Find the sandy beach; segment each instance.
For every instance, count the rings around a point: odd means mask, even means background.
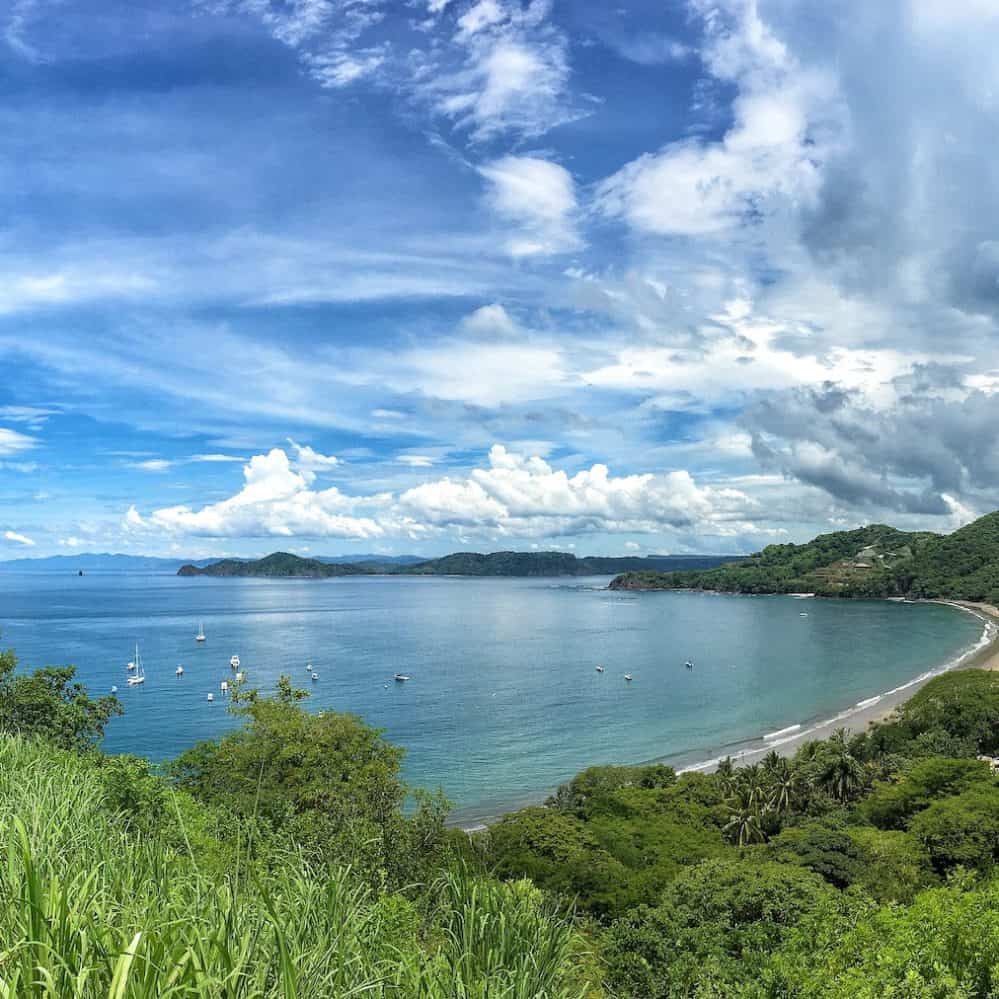
[[[828,721],[818,724],[802,725],[800,729],[780,738],[760,741],[760,746],[752,746],[732,755],[732,759],[739,765],[752,763],[773,750],[785,756],[792,756],[804,742],[829,738],[837,729],[844,728],[853,733],[861,733],[871,725],[886,720],[902,704],[934,677],[954,669],[976,669],[999,670],[999,608],[989,604],[954,600],[935,600],[926,602],[939,603],[958,608],[979,618],[986,629],[980,644],[946,668],[924,675],[870,700],[865,706],[848,709]],[[695,771],[711,772],[716,768],[718,759],[681,767],[678,772]]]

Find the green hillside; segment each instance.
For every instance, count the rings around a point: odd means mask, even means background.
[[[614,589],[663,589],[692,588],[745,593],[813,592],[823,596],[945,598],[999,602],[999,513],[991,513],[944,537],[926,532],[906,533],[884,525],[872,525],[856,530],[823,535],[804,545],[771,545],[739,563],[705,571],[626,573],[611,582]]]

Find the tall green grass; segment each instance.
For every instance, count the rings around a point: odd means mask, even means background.
[[[426,997],[432,999],[560,999],[594,994],[578,974],[579,942],[568,922],[550,909],[529,882],[506,885],[452,872],[421,891],[419,906],[403,895],[375,891],[345,869],[314,868],[293,848],[270,848],[262,859],[232,843],[225,864],[199,864],[198,851],[173,847],[174,838],[139,832],[125,817],[109,812],[97,765],[89,760],[17,738],[0,738],[0,825],[7,848],[0,867],[0,999],[272,999],[318,999],[322,997]]]

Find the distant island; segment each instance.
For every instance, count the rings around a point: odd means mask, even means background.
[[[357,575],[442,575],[496,577],[563,577],[602,575],[633,571],[660,573],[684,570],[701,570],[738,562],[738,556],[691,556],[683,555],[606,557],[602,556],[579,557],[563,552],[523,552],[507,551],[487,554],[473,553],[455,553],[439,558],[415,562],[376,562],[336,563],[279,552],[254,560],[224,559],[207,564],[185,564],[176,571],[179,576],[322,578]]]
[[[627,571],[610,582],[613,590],[697,589],[750,594],[813,593],[820,596],[865,597],[946,598],[999,603],[999,511],[984,516],[947,536],[926,532],[903,532],[885,525],[872,525],[855,530],[823,534],[807,544],[771,545],[743,560],[697,571]]]

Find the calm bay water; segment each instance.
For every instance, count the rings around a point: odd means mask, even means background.
[[[127,714],[111,722],[104,748],[162,759],[238,724],[227,713],[218,682],[231,677],[228,659],[237,652],[251,684],[269,691],[282,671],[311,692],[310,707],[353,711],[408,749],[404,775],[413,785],[443,788],[466,819],[534,800],[589,764],[665,759],[676,764],[733,750],[764,733],[833,714],[952,658],[979,638],[982,625],[966,613],[936,605],[733,597],[698,593],[621,593],[605,590],[607,579],[543,580],[368,577],[319,581],[187,578],[149,574],[0,574],[0,646],[16,648],[23,666],[72,663],[93,693],[105,693],[116,683]],[[137,640],[147,670],[146,685],[127,689],[125,666]],[[310,657],[321,678],[312,684],[304,667]],[[205,622],[207,642],[193,642],[199,619]],[[412,674],[410,683],[393,683],[395,671]],[[186,668],[183,678],[173,676],[179,662]]]

